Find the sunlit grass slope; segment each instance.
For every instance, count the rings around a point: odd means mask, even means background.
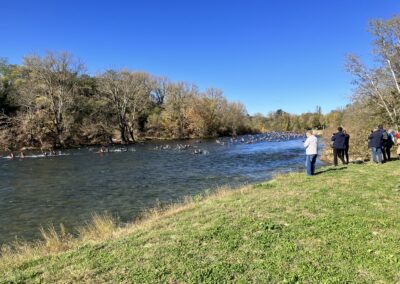
[[[55,283],[59,282],[76,283],[86,282],[95,283],[199,283],[249,282],[326,283],[365,282],[400,283],[400,162],[395,161],[382,165],[351,165],[346,168],[320,168],[320,174],[310,178],[303,173],[295,173],[279,176],[271,181],[234,191],[223,191],[213,196],[188,202],[180,207],[176,206],[165,212],[154,213],[142,222],[109,232],[105,238],[95,238],[82,239],[67,248],[48,253],[44,244],[33,253],[34,248],[23,250],[18,254],[6,252],[0,264],[0,282]]]

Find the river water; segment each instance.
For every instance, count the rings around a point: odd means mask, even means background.
[[[61,223],[68,229],[75,228],[85,223],[94,212],[111,214],[118,217],[122,223],[134,220],[145,210],[159,203],[177,202],[185,196],[198,194],[207,189],[213,189],[222,185],[238,186],[247,183],[253,183],[270,178],[274,173],[300,170],[304,170],[304,152],[301,138],[294,138],[284,141],[257,141],[252,137],[254,143],[249,144],[247,136],[234,142],[226,137],[216,144],[216,140],[153,142],[129,146],[126,153],[110,147],[113,152],[97,155],[98,148],[86,148],[63,151],[63,156],[45,157],[28,155],[23,159],[0,159],[0,244],[12,241],[16,238],[28,240],[34,240],[40,236],[39,230],[40,226],[47,227],[51,224],[57,225]],[[187,149],[178,149],[177,144],[188,144]]]

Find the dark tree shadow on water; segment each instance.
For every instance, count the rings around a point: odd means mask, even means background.
[[[339,171],[347,169],[347,167],[345,166],[340,167],[330,168],[325,170],[319,171],[314,174],[315,175],[323,174],[331,171]]]

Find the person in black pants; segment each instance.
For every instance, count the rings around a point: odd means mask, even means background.
[[[387,162],[390,158],[390,147],[389,150],[389,158],[387,155],[389,145],[388,144],[388,134],[386,130],[384,129],[382,125],[380,125],[378,126],[379,132],[383,133],[382,134],[382,148],[383,162]]]
[[[385,150],[387,159],[387,161],[390,161],[391,157],[391,150],[393,146],[395,143],[393,132],[394,132],[393,129],[389,129],[387,132],[387,137]]]
[[[350,163],[349,162],[349,142],[350,136],[345,129],[344,131],[343,129],[343,133],[344,133],[346,138],[345,141],[344,158],[346,164]]]
[[[333,149],[334,161],[334,165],[337,166],[338,164],[338,158],[340,159],[343,164],[345,164],[344,157],[344,153],[346,146],[346,137],[344,133],[343,134],[343,129],[342,127],[338,127],[338,132],[332,135],[331,141],[333,141]]]

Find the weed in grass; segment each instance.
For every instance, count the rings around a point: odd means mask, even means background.
[[[72,237],[71,235],[67,233],[63,224],[60,224],[60,230],[57,231],[54,227],[54,225],[50,225],[50,227],[46,229],[45,230],[42,226],[40,229],[41,235],[43,239],[44,243],[43,242],[44,245],[47,249],[48,250],[52,252],[57,252],[65,250],[70,248],[70,241]]]
[[[262,222],[259,224],[259,228],[263,230],[270,231],[282,230],[282,229],[284,226],[280,224],[276,224],[271,221],[265,221],[267,222]]]
[[[91,222],[79,230],[79,234],[80,238],[84,241],[89,240],[94,240],[105,239],[111,236],[116,232],[118,228],[116,220],[111,215],[105,214],[98,214],[96,213],[92,215]]]

